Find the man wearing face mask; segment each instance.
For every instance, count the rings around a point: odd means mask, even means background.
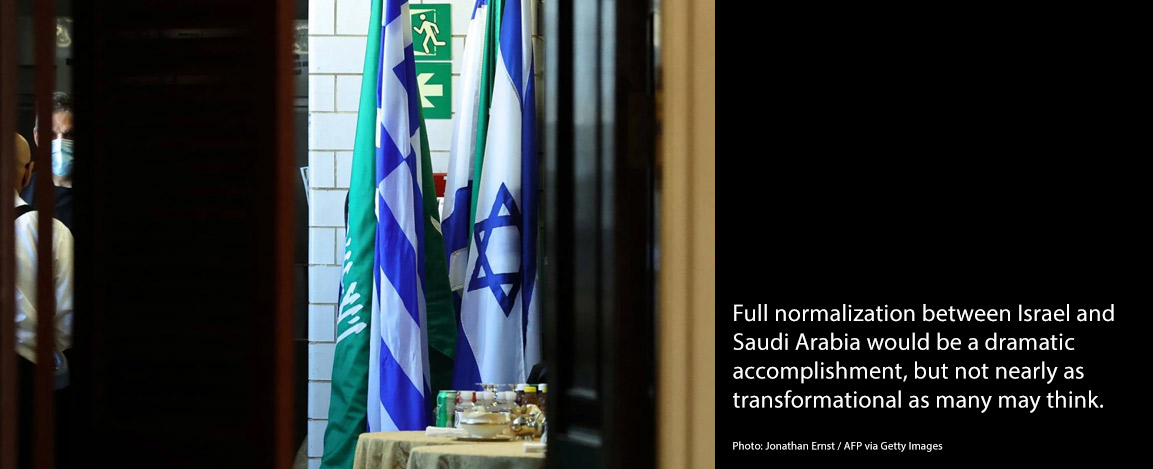
[[[53,183],[55,187],[55,218],[60,221],[71,231],[73,227],[73,197],[72,193],[73,145],[72,138],[73,118],[72,97],[66,92],[55,92],[53,96],[52,133],[54,138],[51,142]],[[21,197],[30,204],[34,204],[34,182],[21,192]],[[37,118],[34,130],[34,140],[37,146],[41,145],[39,138],[39,118]]]

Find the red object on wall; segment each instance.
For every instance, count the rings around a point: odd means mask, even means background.
[[[444,195],[446,184],[446,177],[447,173],[434,173],[434,184],[436,191],[437,197],[443,197]]]

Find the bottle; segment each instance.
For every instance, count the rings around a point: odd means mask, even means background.
[[[489,412],[496,412],[498,413],[505,412],[506,405],[503,399],[504,397],[504,392],[495,392],[493,404],[486,409]]]
[[[503,391],[498,394],[497,411],[509,415],[515,406],[516,393],[512,391]]]
[[[457,395],[457,404],[454,413],[454,426],[459,429],[463,414],[474,411],[475,405],[475,391],[459,391]]]
[[[540,392],[538,397],[539,401],[539,406],[542,412],[545,412],[547,407],[547,384],[541,382],[538,386]]]
[[[494,392],[490,391],[485,391],[480,393],[480,396],[476,398],[476,407],[475,411],[480,412],[492,412],[496,404],[496,397]]]
[[[539,406],[539,401],[537,395],[537,387],[529,385],[525,387],[524,394],[524,405],[529,405],[531,404]]]
[[[523,407],[525,404],[524,400],[526,384],[517,384],[516,386],[515,401],[515,405]]]

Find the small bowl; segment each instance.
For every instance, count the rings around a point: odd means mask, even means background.
[[[497,437],[509,429],[509,424],[508,415],[501,413],[481,412],[463,414],[459,426],[475,438],[485,438],[485,439]]]

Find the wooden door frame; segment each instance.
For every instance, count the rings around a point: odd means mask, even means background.
[[[715,3],[683,0],[662,0],[661,19],[661,83],[659,119],[662,129],[659,146],[662,181],[660,300],[658,404],[658,454],[661,467],[673,469],[711,467],[715,464],[715,202]]]

